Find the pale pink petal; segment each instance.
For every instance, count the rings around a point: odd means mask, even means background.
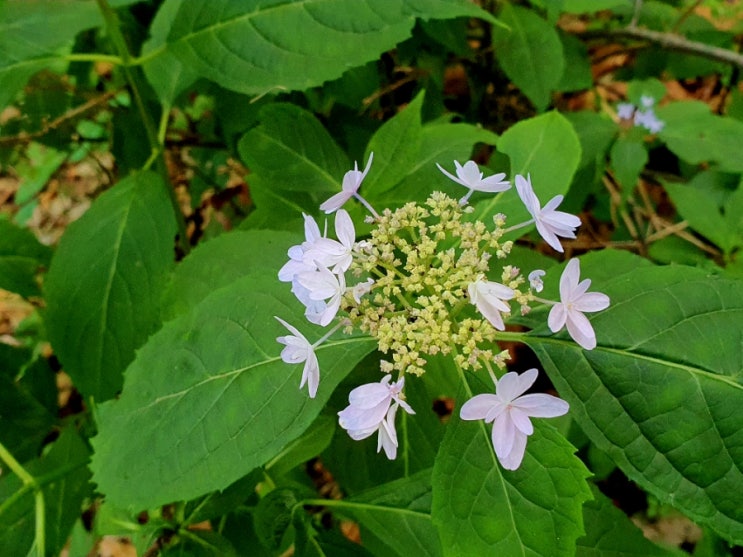
[[[485,419],[492,406],[496,404],[500,400],[498,396],[494,394],[480,394],[474,396],[463,404],[460,410],[460,417],[464,420],[472,420]]]
[[[507,175],[504,173],[500,173],[490,176],[481,180],[478,189],[479,191],[492,193],[505,191],[511,188],[510,182],[502,179]]]
[[[521,395],[533,385],[538,376],[538,369],[532,368],[520,374],[513,372],[508,372],[498,381],[497,388],[497,392],[498,396],[507,401],[512,401]]]
[[[347,201],[352,197],[354,192],[342,191],[332,196],[327,200],[321,204],[319,208],[327,214],[329,214],[339,209]]]
[[[540,235],[547,243],[551,247],[562,254],[564,251],[563,247],[562,247],[558,237],[554,234],[552,230],[543,223],[541,218],[537,218],[535,222],[537,230]]]
[[[515,427],[523,434],[530,435],[533,433],[533,426],[526,412],[522,411],[519,407],[514,404],[511,408],[509,413]]]
[[[526,179],[521,175],[517,175],[515,179],[517,192],[529,213],[536,219],[540,213],[540,206],[539,201],[534,192],[530,180],[530,175]]]
[[[510,417],[510,413],[506,412],[499,417],[494,423],[491,437],[496,455],[500,458],[506,456],[511,452],[515,438],[517,434],[517,430]]]
[[[522,462],[527,442],[527,436],[517,431],[514,438],[510,453],[501,457],[499,455],[499,461],[505,470],[515,470],[519,468]]]
[[[556,303],[551,309],[548,316],[548,326],[552,332],[559,332],[565,325],[567,320],[568,312],[566,306],[561,303]]]
[[[320,378],[319,369],[319,364],[316,356],[314,350],[309,352],[303,371],[303,373],[300,388],[302,388],[306,382],[308,385],[308,390],[310,398],[315,398],[318,387]]]
[[[610,299],[606,294],[595,292],[583,294],[580,298],[574,302],[575,309],[582,312],[596,312],[607,308],[610,304]]]
[[[437,163],[436,165],[442,173],[444,173],[448,178],[457,183],[466,187],[469,187],[464,181],[453,175],[446,170]],[[459,171],[459,164],[456,160],[455,163],[456,167],[457,166]]]
[[[538,393],[525,395],[514,401],[513,405],[521,410],[529,416],[533,417],[548,418],[560,416],[566,414],[569,409],[568,403],[561,399],[548,394]]]
[[[395,416],[397,408],[397,404],[393,404],[390,408],[385,418],[381,423],[379,428],[379,432],[377,452],[379,452],[381,448],[383,448],[388,459],[393,460],[396,458],[398,444],[395,426]]]
[[[567,321],[567,330],[571,337],[582,347],[587,350],[591,350],[597,346],[594,330],[589,321],[582,313],[576,311],[568,312]]]
[[[336,213],[335,224],[336,235],[341,244],[348,250],[352,248],[355,241],[355,229],[352,221],[347,211],[341,209]]]
[[[578,258],[572,258],[568,263],[562,273],[559,287],[561,300],[565,301],[572,300],[572,293],[578,285],[580,274],[580,264]]]

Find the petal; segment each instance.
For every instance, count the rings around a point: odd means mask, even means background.
[[[321,238],[321,235],[319,227],[317,223],[313,217],[307,214],[303,214],[304,219],[304,223],[305,237],[307,242],[311,243],[320,238]]]
[[[463,404],[460,410],[460,418],[464,420],[474,420],[485,419],[491,408],[500,400],[499,397],[493,394],[480,394],[474,396]]]
[[[541,211],[539,201],[534,192],[530,180],[530,175],[525,178],[521,175],[517,175],[515,179],[517,192],[529,213],[536,219],[539,215]]]
[[[386,456],[391,460],[395,460],[398,444],[395,426],[395,416],[397,408],[397,404],[391,406],[385,418],[380,424],[379,433],[377,452],[379,452],[381,448],[384,448]]]
[[[517,432],[516,428],[511,419],[509,413],[505,412],[493,423],[493,430],[491,436],[495,452],[499,459],[506,456],[511,452]]]
[[[517,431],[512,446],[511,451],[503,457],[499,457],[499,461],[505,470],[514,470],[518,469],[523,459],[527,442],[527,436]]]
[[[531,435],[533,432],[533,426],[531,422],[527,413],[521,410],[517,406],[512,406],[509,412],[511,418],[517,430],[526,435]]]
[[[332,196],[327,200],[321,204],[319,208],[327,214],[332,213],[340,208],[347,201],[353,196],[353,192],[342,191]]]
[[[335,224],[336,235],[341,244],[348,250],[352,248],[355,241],[355,229],[352,221],[347,211],[341,209],[336,213]]]
[[[595,292],[590,293],[586,293],[578,299],[574,301],[574,306],[578,311],[585,312],[596,312],[607,308],[610,304],[610,299],[606,294]]]
[[[294,335],[303,340],[309,345],[309,343],[303,335],[294,327],[282,319],[276,316],[273,317],[278,321]]]
[[[350,405],[338,413],[339,419],[339,424],[345,429],[350,430],[367,430],[369,429],[376,430],[387,412],[389,407],[389,400],[369,409],[364,409]]]
[[[569,406],[567,402],[557,397],[542,393],[524,395],[512,404],[512,405],[531,417],[550,418],[564,415],[568,412]]]
[[[537,216],[535,219],[537,230],[540,235],[547,243],[549,245],[558,252],[563,253],[564,251],[558,238],[554,233],[552,229],[541,220],[541,216]]]
[[[367,175],[370,169],[373,159],[374,153],[370,152],[365,169],[364,170],[359,181],[359,186],[361,182],[362,181],[363,181]]]
[[[315,398],[319,384],[320,375],[319,364],[314,350],[310,350],[303,370],[302,380],[299,388],[303,388],[305,381],[308,385],[308,390],[310,398]]]
[[[548,326],[553,333],[560,331],[566,324],[568,312],[566,306],[561,303],[556,303],[551,309],[548,318]]]
[[[572,258],[566,266],[561,276],[559,286],[561,301],[569,301],[573,299],[573,295],[572,294],[578,284],[580,275],[580,264],[578,258]]]
[[[384,401],[388,401],[391,399],[390,388],[385,382],[377,382],[375,383],[365,384],[355,388],[349,393],[349,403],[354,406],[363,409],[369,409],[375,407]],[[389,382],[390,376],[386,374],[385,378]]]
[[[457,183],[466,187],[470,187],[469,186],[457,177],[453,175],[446,170],[437,163],[436,165],[442,173],[444,173],[448,178]],[[455,164],[459,167],[459,163],[455,160]]]
[[[503,179],[507,175],[504,173],[499,173],[492,176],[482,179],[478,185],[477,190],[490,193],[506,191],[506,190],[510,189],[511,185],[509,181]]]
[[[464,166],[457,169],[457,176],[469,187],[476,190],[482,178],[482,172],[480,172],[478,165],[472,160],[466,162]],[[459,165],[456,161],[455,165]]]
[[[497,388],[497,394],[502,399],[509,402],[514,400],[521,395],[533,385],[538,376],[538,369],[532,368],[520,374],[513,372],[508,372],[498,381]]]
[[[567,329],[571,337],[582,347],[587,350],[591,350],[596,347],[596,340],[595,333],[588,319],[581,313],[577,311],[569,311],[567,318]]]

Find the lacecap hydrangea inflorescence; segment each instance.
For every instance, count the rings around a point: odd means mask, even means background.
[[[378,433],[378,451],[383,449],[390,460],[396,458],[398,445],[395,421],[397,410],[415,414],[403,395],[407,376],[423,376],[431,358],[448,358],[457,373],[486,369],[495,384],[495,393],[476,395],[461,406],[460,418],[492,422],[492,445],[501,465],[510,471],[520,466],[532,428],[530,417],[554,417],[567,413],[568,403],[548,394],[524,394],[538,377],[537,369],[504,373],[510,353],[499,348],[497,340],[513,310],[526,315],[534,304],[551,305],[547,324],[554,333],[566,327],[572,338],[587,351],[596,347],[595,333],[584,313],[603,310],[610,304],[607,295],[589,291],[590,279],[580,280],[579,259],[570,259],[560,279],[560,301],[541,299],[544,271],[536,268],[526,276],[507,261],[514,242],[502,239],[505,233],[534,223],[541,237],[554,249],[563,253],[559,238],[574,238],[581,219],[557,209],[563,198],[558,195],[542,206],[528,176],[515,176],[516,190],[532,219],[506,229],[506,215],[496,213],[488,223],[472,218],[469,200],[473,192],[501,193],[512,187],[503,172],[485,178],[475,162],[455,163],[455,175],[437,165],[445,176],[469,190],[459,201],[437,190],[423,203],[410,202],[394,210],[377,211],[358,193],[364,179],[371,169],[373,153],[362,173],[357,165],[343,177],[342,189],[319,207],[334,216],[335,239],[327,236],[312,216],[305,215],[305,242],[288,249],[289,260],[279,272],[279,280],[289,282],[310,323],[330,329],[312,344],[296,327],[276,317],[291,334],[276,338],[284,347],[280,355],[286,363],[304,363],[300,389],[307,385],[310,397],[314,398],[322,383],[316,348],[339,330],[349,334],[356,329],[376,339],[380,354],[381,381],[356,387],[349,394],[349,405],[339,413],[339,423],[356,441]],[[370,212],[371,234],[357,242],[354,221],[342,206],[353,197]]]

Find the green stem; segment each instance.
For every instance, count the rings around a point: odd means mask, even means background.
[[[119,56],[96,53],[73,53],[62,56],[63,59],[70,62],[108,62],[117,65],[123,65],[124,63],[123,59]]]
[[[45,507],[43,493],[40,486],[35,478],[29,473],[25,469],[5,447],[1,442],[0,445],[0,458],[23,483],[23,487],[17,493],[33,490],[35,502],[35,533],[34,546],[39,557],[45,557]],[[14,502],[21,496],[8,498]],[[7,502],[2,505],[5,507]]]
[[[112,41],[121,58],[124,75],[130,88],[143,123],[151,150],[151,155],[147,162],[147,167],[157,160],[157,167],[169,196],[172,205],[178,228],[180,247],[184,253],[188,253],[189,247],[184,217],[174,190],[171,186],[170,179],[163,154],[163,146],[159,141],[157,129],[146,107],[135,75],[132,68],[134,64],[125,39],[120,29],[118,18],[115,12],[110,6],[107,0],[96,0],[102,14]]]

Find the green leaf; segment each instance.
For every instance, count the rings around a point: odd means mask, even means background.
[[[370,151],[374,153],[373,165],[362,186],[364,193],[369,195],[370,199],[379,199],[381,194],[391,189],[409,173],[411,168],[418,162],[421,140],[421,109],[423,102],[424,95],[421,91],[413,101],[394,117],[381,126],[370,140],[365,157],[368,157]],[[361,166],[365,166],[366,161]]]
[[[562,195],[567,192],[581,157],[581,149],[579,140],[569,121],[557,112],[551,112],[518,123],[507,130],[500,138],[497,145],[499,151],[508,155],[511,161],[511,180],[517,174],[530,175],[533,188],[542,205],[546,203],[556,195]],[[513,187],[508,191],[492,196],[487,200],[476,203],[476,213],[482,221],[489,220],[494,213],[501,212],[506,214],[510,225],[518,224],[531,218]],[[531,227],[518,230],[521,235]]]
[[[456,412],[448,425],[433,472],[433,516],[446,556],[496,555],[562,556],[575,555],[575,541],[582,533],[582,503],[591,497],[585,479],[588,473],[584,465],[573,455],[574,449],[552,426],[542,420],[534,420],[534,433],[529,439],[523,463],[517,471],[504,471],[498,463],[491,443],[490,426],[482,422],[461,421]]]
[[[335,432],[337,416],[320,415],[301,436],[285,446],[280,453],[264,466],[271,477],[279,477],[286,474],[298,466],[318,455],[328,447]]]
[[[78,32],[99,25],[101,19],[95,0],[39,0],[31,2],[24,0],[6,0],[0,4],[0,108],[8,105],[33,74],[54,64],[57,60],[56,51],[71,42]],[[49,25],[49,21],[54,21],[54,25]]]
[[[706,162],[716,163],[719,170],[727,172],[743,172],[743,159],[739,155],[738,145],[743,144],[743,123],[730,117],[712,115],[708,105],[699,101],[679,101],[657,109],[657,116],[666,124],[659,134],[660,139],[664,141],[669,149],[680,158],[692,164],[698,164]]]
[[[562,4],[562,11],[569,13],[592,13],[598,11],[620,7],[627,7],[631,6],[632,0],[561,0]]]
[[[595,487],[592,492],[594,500],[586,502],[584,506],[584,520],[586,535],[577,541],[576,557],[667,557],[678,554],[663,549],[645,538],[639,528],[632,523],[627,516]]]
[[[600,161],[602,165],[607,152],[618,131],[618,126],[604,114],[599,114],[592,111],[585,110],[577,112],[569,112],[562,115],[571,123],[579,139],[581,147],[581,158],[579,166],[583,167],[595,162]]]
[[[408,477],[399,479],[364,492],[345,501],[341,507],[343,514],[349,515],[358,522],[362,530],[362,538],[366,547],[375,555],[406,557],[413,555],[422,555],[434,557],[443,555],[437,532],[431,520],[431,470],[427,469]]]
[[[44,494],[46,557],[58,556],[66,542],[70,532],[81,511],[83,500],[90,495],[89,473],[85,465],[89,457],[89,449],[76,431],[69,427],[62,430],[59,437],[43,457],[25,464],[24,468],[35,478],[44,478],[42,490]],[[6,555],[27,555],[34,539],[35,520],[33,491],[28,491],[8,506],[11,497],[22,488],[22,483],[14,474],[4,474],[0,480],[0,501],[4,502],[0,508],[0,546]]]
[[[156,31],[144,49],[144,69],[154,89],[160,92],[162,101],[168,105],[178,93],[199,77],[207,78],[228,89],[252,95],[263,94],[273,90],[305,90],[341,76],[347,70],[374,60],[410,36],[416,17],[432,19],[472,16],[493,20],[488,13],[463,0],[388,0],[382,8],[374,2],[351,0],[306,0],[302,2],[280,2],[276,0],[236,4],[230,0],[165,0],[152,25]]]
[[[622,187],[622,197],[626,200],[632,193],[637,185],[637,181],[649,158],[647,150],[641,142],[633,140],[629,138],[620,137],[614,143],[610,152],[610,159],[615,177]]]
[[[493,27],[493,41],[498,62],[511,80],[534,104],[538,111],[544,111],[550,103],[551,93],[558,85],[563,74],[565,63],[562,44],[555,28],[531,10],[506,3],[500,14],[500,20],[509,28]]]
[[[236,280],[256,270],[260,270],[270,276],[277,276],[280,268],[288,261],[287,250],[293,245],[300,244],[303,240],[302,236],[282,231],[269,231],[265,230],[243,231],[238,230],[221,235],[200,245],[178,264],[168,286],[163,295],[163,322],[188,311],[217,289],[228,286]]]
[[[276,337],[288,333],[272,316],[277,315],[296,325],[304,321],[302,306],[293,298],[288,286],[259,270],[208,296],[189,313],[172,320],[148,340],[128,370],[121,399],[100,406],[99,435],[94,438],[95,454],[92,466],[99,489],[118,505],[145,508],[178,500],[186,500],[226,487],[258,466],[267,463],[307,429],[320,412],[336,385],[374,345],[370,338],[341,338],[326,341],[316,349],[322,373],[317,398],[309,399],[306,390],[298,389],[303,366],[284,364]]]
[[[447,192],[453,197],[462,196],[466,191],[443,175],[436,166],[437,162],[454,174],[453,161],[463,163],[471,158],[475,145],[479,143],[494,145],[499,137],[494,133],[474,125],[461,123],[431,123],[423,126],[420,136],[420,146],[416,160],[408,168],[408,174],[393,189],[386,191],[379,201],[384,203],[385,208],[413,201],[425,201],[433,191],[440,190]],[[371,191],[369,199],[374,200],[375,192]],[[487,169],[482,169],[487,173]]]
[[[53,258],[45,283],[47,307],[45,319],[49,337],[56,353],[76,386],[86,397],[91,396],[97,401],[103,401],[115,395],[121,388],[123,371],[134,357],[134,352],[159,325],[160,300],[167,276],[173,265],[173,245],[176,225],[169,198],[161,178],[153,173],[140,173],[128,177],[94,201],[87,213],[68,227]]]
[[[743,542],[743,494],[738,487],[743,484],[743,419],[739,410],[743,404],[743,386],[739,380],[743,362],[741,323],[743,319],[743,282],[708,275],[701,270],[677,266],[640,269],[605,282],[595,280],[592,289],[609,294],[612,306],[591,318],[599,344],[593,351],[584,351],[562,333],[555,337],[544,327],[526,337],[561,395],[570,403],[571,413],[595,445],[609,455],[631,479],[663,503],[671,504],[694,520],[708,525],[734,544]],[[591,258],[595,267],[602,264],[601,255]]]
[[[29,230],[20,228],[8,221],[0,219],[0,288],[17,293],[25,297],[38,296],[40,291],[36,276],[42,268],[47,267],[51,256],[51,249],[41,244]]]
[[[559,82],[555,88],[560,91],[579,91],[591,88],[593,84],[593,76],[591,68],[591,62],[586,45],[579,39],[575,36],[568,33],[563,32],[559,34],[562,45],[564,54],[565,62],[563,74]]]
[[[682,219],[686,220],[691,228],[707,238],[721,249],[727,256],[734,248],[743,244],[743,239],[730,224],[709,192],[685,185],[671,183],[664,181],[663,185]]]
[[[290,542],[288,537],[289,531],[292,526],[292,512],[299,502],[293,490],[286,488],[280,488],[272,491],[261,499],[254,513],[254,528],[259,540],[264,547],[275,552],[287,548]]]
[[[351,169],[347,157],[320,122],[308,111],[287,103],[275,103],[266,106],[260,113],[261,125],[247,132],[239,141],[238,150],[242,159],[260,180],[273,190],[282,190],[287,196],[296,191],[306,192],[322,197],[339,188],[344,174]]]

